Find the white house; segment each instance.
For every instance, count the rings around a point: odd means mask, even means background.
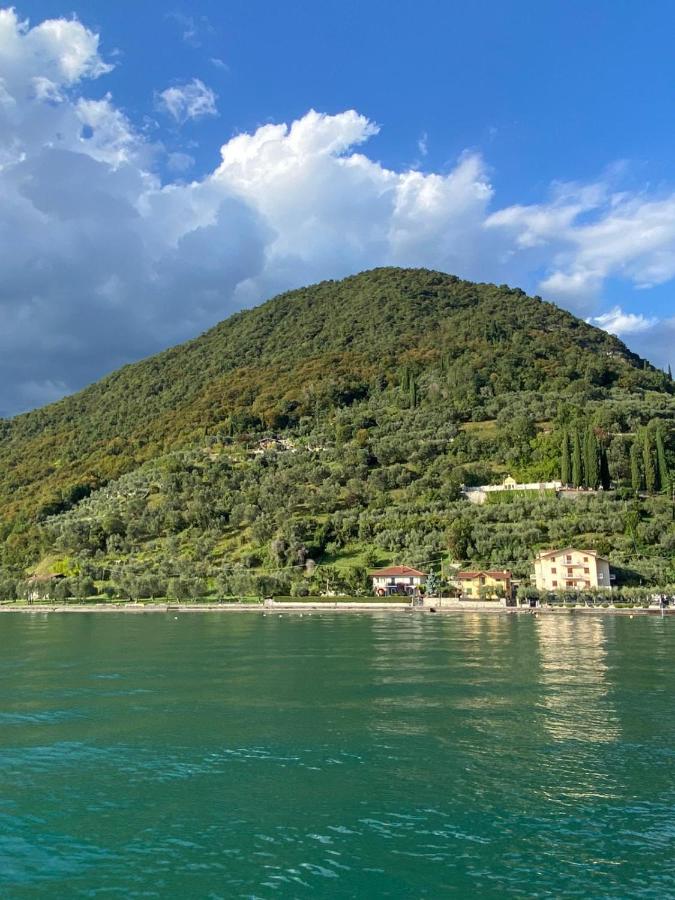
[[[534,580],[538,590],[583,590],[591,588],[611,589],[613,577],[610,572],[608,560],[592,550],[581,550],[571,547],[539,553],[534,562]]]
[[[426,580],[428,574],[407,566],[391,566],[370,572],[374,592],[379,596],[385,596],[395,594],[399,594],[411,596],[417,593]]]

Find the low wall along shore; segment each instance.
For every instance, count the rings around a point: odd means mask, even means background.
[[[442,600],[437,602],[429,601],[424,605],[412,606],[407,602],[329,601],[282,602],[270,601],[255,603],[173,603],[169,602],[123,603],[31,603],[16,602],[0,604],[0,613],[44,614],[49,613],[119,613],[132,614],[155,613],[197,613],[201,612],[273,614],[286,612],[299,613],[356,613],[437,614],[456,614],[480,612],[489,614],[562,615],[572,614],[627,615],[675,615],[675,608],[662,609],[658,606],[644,607],[558,606],[530,608],[525,606],[509,607],[502,603],[491,601],[477,601]]]

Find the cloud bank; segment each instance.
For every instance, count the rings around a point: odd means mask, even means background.
[[[602,291],[608,280],[619,278],[638,288],[667,282],[675,276],[675,193],[657,197],[614,190],[611,178],[587,185],[556,185],[541,204],[499,208],[484,160],[477,153],[465,153],[449,171],[392,170],[367,155],[365,147],[379,127],[352,109],[330,116],[312,110],[292,124],[270,124],[224,142],[217,167],[196,181],[162,182],[157,167],[162,148],[151,145],[100,85],[112,66],[100,56],[99,37],[76,20],[53,20],[31,27],[7,9],[0,11],[0,313],[0,413],[9,414],[58,398],[117,366],[194,335],[235,310],[284,289],[381,265],[429,266],[474,279],[513,283],[532,289],[621,334],[663,366],[673,354],[675,323],[614,308],[603,312]],[[215,113],[215,96],[196,79],[158,95],[167,113],[178,123]],[[180,176],[192,165],[189,154],[174,154],[164,159],[166,170]]]

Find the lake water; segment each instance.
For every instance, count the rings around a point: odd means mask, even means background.
[[[675,706],[672,695],[675,620],[643,617],[475,615],[471,616],[212,614],[130,614],[4,615],[0,617],[0,896],[10,898],[296,898],[581,897],[675,898]]]

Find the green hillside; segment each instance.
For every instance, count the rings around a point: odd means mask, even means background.
[[[448,556],[473,565],[510,566],[525,575],[534,550],[569,540],[607,552],[628,583],[675,581],[670,471],[675,467],[674,401],[672,379],[630,352],[619,340],[518,289],[470,282],[427,270],[378,269],[337,282],[328,282],[284,294],[255,309],[236,314],[197,339],[114,373],[71,398],[0,424],[0,505],[3,578],[23,579],[27,572],[64,571],[117,591],[154,577],[153,593],[165,589],[169,576],[200,582],[199,590],[318,590],[320,583],[356,589],[363,581],[363,566],[392,559],[429,566]],[[508,473],[526,481],[556,477],[576,464],[578,482],[613,489],[568,500],[519,497],[509,504],[472,507],[460,496],[459,485],[499,481]],[[264,449],[259,442],[275,435],[278,444]]]

